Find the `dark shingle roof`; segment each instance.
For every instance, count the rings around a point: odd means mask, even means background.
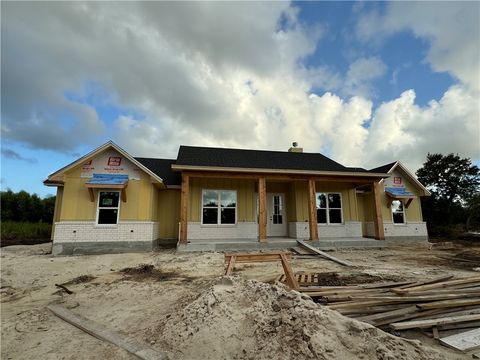
[[[384,173],[388,173],[388,172],[396,163],[397,162],[393,162],[382,166],[377,167],[370,170],[368,171],[371,172]]]
[[[245,168],[272,169],[299,170],[326,171],[351,172],[366,172],[366,169],[354,168],[348,168],[334,161],[319,153],[301,153],[281,151],[267,151],[224,148],[196,147],[188,146],[180,146],[176,165],[193,166],[224,167]]]
[[[171,165],[176,163],[176,160],[168,159],[159,159],[149,158],[135,157],[136,160],[160,177],[161,177],[166,185],[181,185],[181,174],[178,172],[172,172]]]

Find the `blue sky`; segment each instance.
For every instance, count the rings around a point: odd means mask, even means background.
[[[34,192],[44,197],[56,191],[41,184],[47,175],[111,139],[135,156],[174,158],[179,144],[286,150],[292,141],[298,141],[308,152],[321,152],[346,165],[372,167],[395,160],[404,161],[413,171],[420,166],[428,152],[454,152],[478,162],[480,158],[479,72],[480,62],[480,3],[297,2],[273,3],[252,2],[246,3],[103,3],[2,3],[2,127],[1,188]]]

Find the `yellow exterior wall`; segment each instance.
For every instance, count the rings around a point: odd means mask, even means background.
[[[64,173],[64,185],[62,205],[60,211],[60,221],[96,221],[96,214],[98,199],[98,190],[94,189],[95,197],[95,201],[91,202],[88,190],[84,184],[90,179],[81,177],[81,165]],[[126,190],[127,202],[120,201],[120,221],[156,221],[157,215],[157,206],[154,205],[158,198],[156,189],[152,183],[148,174],[140,172],[140,180],[129,180]]]
[[[60,217],[63,200],[63,192],[64,188],[62,186],[58,186],[57,188],[56,195],[54,211],[53,218],[51,236],[51,240],[55,239],[54,238],[55,228],[55,223],[59,221],[60,221]]]
[[[237,222],[252,222],[256,221],[255,215],[256,211],[255,196],[255,180],[235,179],[230,179],[196,178],[192,178],[190,182],[188,220],[194,222],[201,222],[202,194],[202,189],[237,190]]]
[[[174,189],[176,190],[164,190],[158,191],[158,216],[159,226],[160,230],[159,237],[165,239],[169,239],[178,238],[178,234],[180,217],[180,190]]]
[[[420,192],[418,188],[415,184],[408,180],[406,176],[402,176],[405,187],[406,190],[417,195],[417,198],[412,200],[412,201],[408,208],[405,209],[406,219],[407,222],[419,222],[423,221],[420,200]],[[383,192],[381,199],[382,209],[382,213],[384,222],[392,222],[392,215],[391,210],[388,206],[389,197]]]

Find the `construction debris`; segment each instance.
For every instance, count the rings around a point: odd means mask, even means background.
[[[460,351],[466,352],[474,349],[480,347],[480,328],[472,330],[453,335],[439,339],[442,344]]]
[[[363,284],[343,286],[301,286],[300,291],[328,307],[345,315],[381,328],[398,331],[417,328],[422,329],[431,329],[435,338],[440,336],[438,332],[454,329],[458,330],[478,327],[480,318],[480,276],[454,279],[450,276],[442,276],[433,279],[416,282],[392,282],[380,284]]]

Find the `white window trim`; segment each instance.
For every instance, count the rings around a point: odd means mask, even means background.
[[[120,191],[112,190],[99,190],[97,193],[97,198],[96,217],[96,221],[95,225],[99,227],[115,227],[118,225],[119,221],[120,210],[121,202],[121,193]],[[100,201],[100,193],[103,192],[115,192],[119,194],[119,198],[118,205],[117,207],[102,207],[102,209],[117,209],[117,217],[116,224],[99,224],[99,215],[100,205],[99,207]]]
[[[238,222],[238,195],[237,190],[229,189],[202,189],[200,205],[200,223],[202,227],[232,227],[237,226]],[[235,193],[236,204],[234,208],[235,209],[235,224],[221,224],[221,213],[220,192],[222,191],[231,191]],[[217,214],[217,224],[204,224],[203,219],[203,208],[204,210],[203,201],[203,195],[205,191],[218,191],[218,200],[219,202],[217,206],[218,211]],[[206,207],[209,208],[215,208],[213,207]],[[234,207],[226,207],[228,208],[232,208]]]
[[[343,204],[343,198],[342,193],[338,192],[327,192],[317,191],[315,195],[318,196],[317,194],[323,194],[327,195],[326,208],[317,208],[316,206],[316,210],[321,209],[325,209],[326,213],[327,223],[319,223],[318,220],[318,216],[317,219],[317,225],[322,226],[339,226],[344,225]],[[340,202],[341,208],[333,208],[330,210],[340,210],[341,219],[341,223],[330,223],[330,216],[329,211],[330,209],[328,205],[328,195],[330,194],[338,194],[340,197]]]
[[[406,217],[406,210],[405,205],[403,200],[399,199],[394,199],[396,200],[393,200],[391,205],[390,207],[391,217],[393,225],[398,226],[406,225],[407,224]],[[393,201],[399,201],[402,203],[403,211],[402,210],[403,218],[403,222],[401,223],[395,223],[394,219],[393,203]]]

